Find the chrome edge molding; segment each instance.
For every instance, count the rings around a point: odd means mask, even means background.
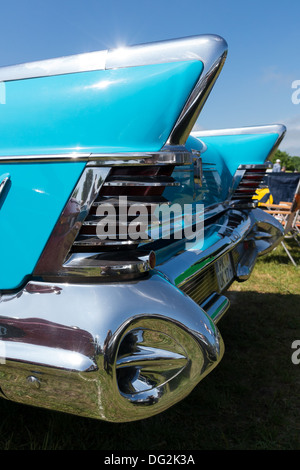
[[[0,82],[1,82],[34,78],[71,73],[105,69],[105,64],[107,53],[107,51],[98,51],[94,52],[80,54],[31,62],[8,66],[0,67]]]
[[[89,155],[87,166],[92,166],[99,165],[103,166],[126,165],[190,165],[192,162],[194,157],[193,153],[188,151],[184,146],[171,147],[165,146],[158,152],[149,152],[141,153],[137,152],[127,153],[116,153],[108,154],[93,153]]]
[[[193,159],[193,153],[183,147],[173,148],[170,151],[167,146],[158,152],[146,152],[142,153],[138,152],[118,153],[87,153],[73,152],[61,154],[13,155],[8,155],[0,156],[0,163],[8,162],[11,163],[20,163],[25,162],[29,163],[36,162],[63,162],[67,161],[72,162],[87,162],[87,166],[108,166],[110,167],[115,165],[119,166],[126,165],[167,165],[171,164],[178,165],[190,165]]]
[[[6,155],[0,156],[0,163],[6,163],[4,162],[15,163],[24,163],[53,162],[66,162],[64,161],[71,162],[88,161],[90,154],[88,154],[69,152],[71,153],[59,154],[40,154],[34,155],[36,154],[28,155]]]
[[[202,45],[202,50],[200,52],[202,56],[201,60],[203,64],[203,71],[198,81],[190,95],[178,119],[173,128],[167,141],[167,144],[174,145],[183,145],[185,144],[208,97],[221,71],[227,56],[227,44],[225,40],[218,36],[207,36]]]
[[[206,68],[212,67],[212,49],[214,49],[213,43],[217,43],[221,49],[223,49],[224,39],[216,35],[198,35],[200,36],[189,37],[130,46],[108,50],[91,52],[15,65],[0,67],[0,81],[7,81],[48,76],[87,71],[111,69],[180,61],[195,60],[201,60]]]
[[[259,134],[272,133],[277,133],[281,135],[286,132],[286,127],[282,124],[273,124],[269,125],[247,126],[244,127],[234,128],[217,129],[211,130],[192,131],[191,135],[197,137],[214,136],[237,135]]]

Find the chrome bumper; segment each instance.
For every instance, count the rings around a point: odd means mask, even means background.
[[[224,345],[216,324],[230,304],[222,292],[213,292],[199,305],[185,293],[186,284],[201,274],[224,255],[237,252],[233,279],[244,280],[249,276],[257,256],[270,250],[281,239],[282,231],[276,220],[259,210],[253,210],[243,218],[243,222],[222,237],[219,242],[202,252],[184,252],[160,266],[145,279],[123,283],[76,285],[61,283],[30,282],[18,293],[11,295],[2,295],[0,299],[0,389],[4,397],[19,402],[89,417],[118,422],[142,419],[161,412],[185,397],[221,360],[224,350]],[[193,275],[189,276],[191,266]]]

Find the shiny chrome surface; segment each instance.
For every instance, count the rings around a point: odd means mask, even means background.
[[[286,132],[286,127],[281,124],[270,124],[272,125],[249,126],[245,127],[221,129],[209,130],[193,131],[191,134],[198,137],[224,135],[239,135],[254,134],[277,133],[281,136]]]
[[[23,162],[32,163],[46,162],[83,161],[87,162],[87,166],[107,166],[109,167],[116,166],[151,165],[167,165],[171,164],[180,165],[189,165],[191,162],[193,157],[191,152],[190,152],[184,147],[177,146],[172,148],[167,146],[162,151],[153,153],[147,152],[131,152],[125,153],[123,152],[110,154],[106,153],[101,154],[89,153],[72,152],[64,154],[50,154],[14,155],[0,156],[0,162],[3,163],[7,162],[14,163],[19,163]]]
[[[10,155],[0,156],[0,162],[3,163],[9,162],[10,163],[34,163],[53,162],[57,162],[88,161],[90,154],[79,153],[75,152],[71,152],[67,154],[43,154],[25,155],[27,154],[21,155]]]
[[[222,317],[226,312],[230,306],[230,302],[229,302],[228,298],[215,292],[210,296],[201,304],[201,308],[203,308],[208,315],[213,320],[216,325]]]
[[[37,344],[33,345],[32,344],[22,343],[22,361],[26,363],[35,364],[40,366],[53,367],[59,366],[60,369],[64,369],[81,372],[89,370],[97,369],[97,366],[92,359],[79,352],[56,348]],[[1,338],[3,342],[5,353],[5,359],[11,361],[16,361],[20,360],[20,343],[13,340],[9,341],[4,340]],[[2,325],[7,325],[4,321]],[[0,323],[2,320],[0,317]]]
[[[265,255],[275,248],[282,240],[283,236],[282,225],[274,218],[273,222],[266,216],[270,214],[265,214],[263,210],[257,209],[251,212],[252,221],[256,220],[252,229],[246,236],[244,240],[247,245],[247,249],[241,255],[236,270],[236,276],[238,281],[245,281],[249,278],[254,267],[258,256]]]
[[[212,293],[217,292],[218,288],[217,275],[214,262],[206,268],[197,271],[190,276],[178,285],[183,292],[194,300],[198,304],[202,305],[202,302],[206,300]]]
[[[126,179],[119,179],[111,180],[107,179],[104,184],[104,186],[140,186],[151,187],[155,186],[159,187],[164,186],[180,186],[180,183],[176,182],[173,178],[167,178],[167,177],[159,179],[157,178],[144,178],[144,180],[140,179],[136,179],[133,177],[129,177]]]
[[[169,136],[166,144],[173,145],[184,145],[213,86],[223,66],[227,53],[227,44],[225,40],[219,36],[215,35],[203,35],[177,40],[160,42],[152,44],[148,47],[144,45],[138,46],[124,51],[111,51],[108,56],[107,61],[107,67],[118,67],[142,65],[150,63],[156,63],[181,60],[198,60],[202,62],[204,68],[200,78],[195,86]]]
[[[221,42],[219,46],[221,50],[218,51],[219,56],[217,56],[217,51],[215,50],[212,56],[215,62],[208,67],[204,66],[204,70],[198,82],[194,88],[181,113],[167,141],[171,145],[184,145],[191,132],[202,109],[223,67],[227,54],[227,46],[225,41]]]
[[[87,164],[42,253],[30,281],[17,292],[0,294],[0,391],[7,398],[18,402],[115,422],[123,422],[147,418],[163,411],[185,397],[220,361],[224,352],[223,341],[216,325],[228,308],[230,303],[224,294],[233,280],[244,281],[249,277],[258,256],[266,253],[282,240],[283,228],[273,217],[258,209],[253,210],[237,201],[211,197],[206,204],[204,234],[197,244],[187,250],[184,239],[167,241],[151,240],[144,251],[130,240],[110,240],[102,252],[103,242],[93,233],[98,217],[95,212],[104,201],[113,201],[126,187],[131,198],[142,197],[150,210],[167,195],[155,190],[179,184],[170,178],[175,166],[190,165],[181,179],[183,187],[187,180],[192,183],[187,195],[196,202],[195,192],[201,188],[203,195],[221,187],[220,176],[216,187],[201,186],[204,171],[209,184],[214,183],[214,178],[209,179],[208,169],[218,173],[216,163],[201,162],[206,146],[200,140],[198,150],[188,152],[184,146],[192,128],[221,70],[227,54],[227,43],[218,36],[205,35],[197,37],[131,47],[124,50],[104,51],[10,67],[0,68],[0,81],[14,80],[87,71],[139,66],[178,61],[202,61],[203,71],[182,110],[162,151],[153,153],[82,154],[74,152],[67,154],[6,156],[0,157],[0,163],[82,161]],[[278,133],[277,145],[285,131],[284,126],[263,126],[254,128],[219,131],[213,134],[204,131],[203,135],[224,135],[244,133]],[[248,168],[240,167],[233,180],[234,190]],[[150,165],[161,167],[162,173],[146,174]],[[127,172],[130,166],[138,167],[134,177]],[[155,267],[156,254],[162,256]],[[117,172],[115,166],[124,167]]]
[[[166,146],[159,152],[149,153],[150,152],[140,153],[122,153],[124,152],[113,154],[90,154],[87,165],[95,166],[96,165],[104,166],[127,165],[169,165],[187,165],[191,164],[192,158],[192,153],[188,151],[184,146],[178,146],[174,147]]]
[[[207,69],[211,68],[216,60],[216,56],[222,55],[227,46],[226,42],[221,36],[208,34],[155,42],[148,44],[143,44],[121,49],[110,50],[107,58],[106,65],[107,68],[128,67],[170,62],[178,61],[197,60],[201,61]]]
[[[2,67],[0,69],[0,81],[5,81],[25,79],[70,73],[105,69],[105,66],[107,51],[99,51],[86,53],[76,55],[57,58],[38,61]]]
[[[185,143],[214,84],[223,66],[227,53],[227,44],[225,40],[219,36],[215,35],[202,35],[183,39],[154,43],[147,47],[143,45],[121,51],[110,51],[107,58],[107,67],[118,67],[142,65],[155,62],[156,63],[181,60],[198,60],[203,63],[204,69],[199,80],[184,107],[168,139],[167,143],[171,145],[181,145]]]
[[[201,249],[197,250],[197,246],[192,250],[180,252],[162,265],[155,268],[172,283],[182,288],[191,278],[191,272],[193,276],[207,268],[227,253],[233,250],[245,240],[255,240],[255,259],[260,255],[265,254],[276,246],[282,240],[282,228],[276,219],[259,209],[246,210],[239,210],[229,209],[227,215],[227,220],[224,225],[219,227],[220,239],[205,250]],[[251,271],[252,262],[246,261],[245,266]],[[255,238],[257,233],[265,232],[265,237]],[[232,221],[229,216],[233,216]],[[271,233],[271,237],[267,236]]]
[[[74,282],[74,276],[78,276],[79,272],[81,278],[93,278],[99,280],[99,276],[103,280],[118,280],[126,277],[127,280],[142,276],[154,267],[151,262],[151,253],[143,256],[139,253],[126,251],[123,253],[111,253],[108,255],[104,253],[72,253],[63,265],[58,274],[64,281],[69,280]],[[99,242],[99,249],[101,246],[101,240],[95,240]],[[83,242],[80,246],[84,246]]]
[[[142,419],[163,411],[185,397],[219,362],[224,352],[224,345],[216,324],[229,307],[229,302],[216,282],[213,286],[214,292],[206,290],[204,296],[192,300],[193,291],[183,290],[190,280],[216,266],[222,256],[231,256],[234,268],[234,279],[242,281],[249,277],[255,258],[274,247],[282,239],[282,227],[273,217],[258,209],[244,211],[228,209],[228,220],[219,229],[220,241],[204,250],[187,251],[176,256],[170,261],[159,266],[146,277],[135,281],[79,284],[30,281],[20,292],[0,296],[0,363],[1,371],[0,386],[6,398],[23,403],[110,421],[121,422]],[[198,281],[205,282],[205,275]],[[75,256],[70,264],[77,261]]]
[[[225,43],[224,39],[216,35],[202,35],[198,36],[144,44],[127,47],[108,50],[91,52],[82,54],[38,61],[16,65],[3,67],[0,68],[0,81],[18,80],[21,79],[89,71],[148,65],[152,64],[192,60],[201,60],[207,68],[211,67],[216,48],[220,54],[223,52]]]
[[[83,173],[52,233],[50,238],[39,260],[34,272],[34,276],[40,277],[45,277],[50,276],[61,271],[66,258],[82,224],[104,181],[109,172],[109,168],[86,168]]]
[[[159,276],[154,275],[145,280],[124,284],[83,285],[37,283],[31,282],[16,295],[3,295],[0,301],[1,349],[2,361],[0,386],[7,399],[90,417],[119,422],[141,419],[163,411],[187,395],[203,377],[217,365],[223,354],[223,342],[216,327],[203,310],[174,286]],[[39,387],[32,387],[32,377],[39,379]]]
[[[0,175],[0,208],[1,206],[1,198],[5,193],[5,189],[7,188],[10,181],[10,175],[8,174],[3,174],[5,175]]]
[[[120,204],[120,198],[114,190],[110,196],[110,188],[117,190],[141,188],[145,190],[145,195],[126,199],[126,209],[130,213],[131,207],[135,208],[139,205],[147,211],[147,220],[144,224],[148,233],[148,209],[151,213],[158,204],[170,204],[163,196],[151,196],[150,188],[163,191],[165,187],[180,186],[180,183],[166,173],[171,174],[174,167],[170,162],[176,162],[180,167],[187,164],[192,168],[195,164],[195,184],[201,185],[202,171],[201,158],[198,152],[193,151],[189,152],[183,147],[168,147],[163,151],[156,154],[127,154],[128,159],[123,160],[124,156],[109,155],[102,156],[95,166],[88,164],[84,172],[53,231],[33,274],[34,279],[51,281],[60,280],[75,282],[99,281],[107,279],[116,280],[122,277],[127,280],[142,276],[150,270],[153,263],[149,261],[153,256],[150,247],[147,253],[136,253],[138,245],[153,242],[150,235],[142,230],[137,238],[128,237],[128,221],[123,227],[117,215],[115,222],[115,234],[101,238],[97,231],[104,214],[97,211],[110,204],[114,207]],[[135,176],[126,170],[128,164],[134,166]],[[113,165],[109,167],[101,164],[111,162],[116,163],[118,159],[117,167]],[[148,176],[143,170],[143,165],[147,165],[147,169],[151,170]],[[93,186],[92,191],[82,196],[89,186]],[[105,190],[104,196],[101,196],[101,190]],[[137,160],[139,164],[133,165]]]

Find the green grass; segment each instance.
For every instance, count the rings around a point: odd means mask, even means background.
[[[293,266],[280,245],[274,252],[259,260],[249,281],[241,284],[234,283],[230,289],[231,308],[218,325],[225,343],[225,355],[218,367],[196,387],[185,400],[158,416],[134,423],[114,424],[53,412],[0,400],[0,450],[84,450],[127,451],[140,450],[164,452],[168,450],[181,451],[223,449],[262,449],[279,450],[300,449],[300,366],[292,363],[292,342],[300,338],[300,268]],[[292,241],[287,242],[300,267],[300,248]]]

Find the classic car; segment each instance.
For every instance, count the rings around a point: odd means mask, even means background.
[[[9,400],[86,417],[118,422],[143,419],[161,412],[186,397],[200,381],[218,365],[225,351],[218,322],[230,306],[226,293],[231,282],[248,280],[258,257],[269,252],[282,240],[282,227],[275,219],[258,208],[253,197],[268,167],[268,159],[278,146],[285,133],[285,126],[277,124],[212,131],[195,132],[195,123],[220,73],[227,55],[227,42],[216,34],[186,38],[34,62],[0,68],[0,291],[0,395]]]

